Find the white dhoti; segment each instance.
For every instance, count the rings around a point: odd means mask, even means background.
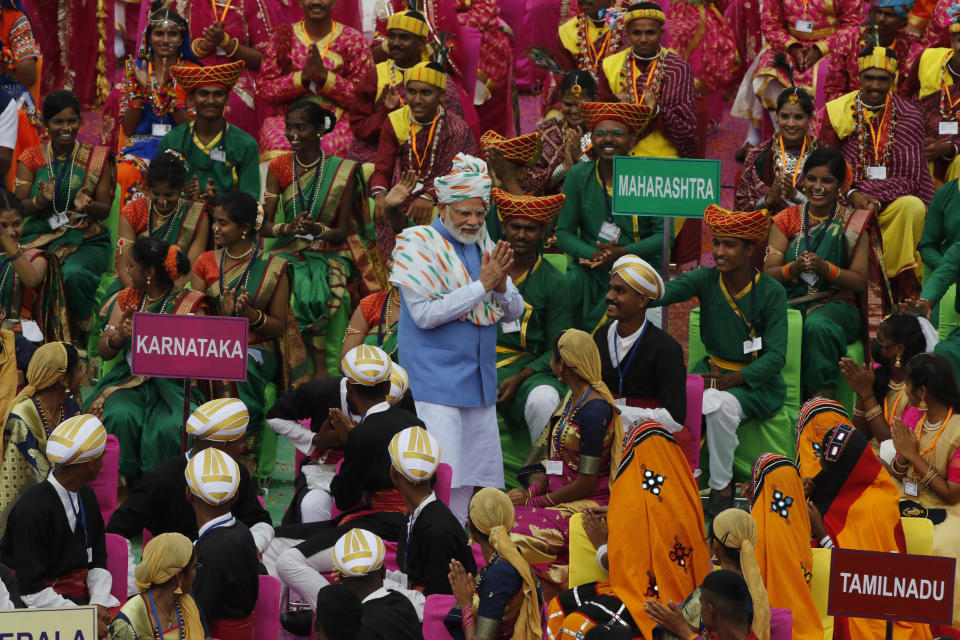
[[[549,385],[541,385],[531,389],[527,396],[523,413],[525,422],[528,428],[531,444],[535,444],[555,411],[560,401],[559,393],[555,388]]]
[[[709,457],[710,473],[708,484],[714,490],[724,490],[733,479],[733,469],[734,455],[739,443],[737,433],[742,417],[742,408],[736,397],[731,393],[714,389],[705,389],[703,396],[703,413],[706,423],[706,439]]]

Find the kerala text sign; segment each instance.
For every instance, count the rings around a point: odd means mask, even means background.
[[[701,218],[706,207],[719,201],[721,184],[721,161],[716,159],[690,159],[619,156],[614,158],[614,173],[612,211],[614,215],[632,215]]]
[[[953,612],[954,578],[956,559],[941,557],[833,549],[831,562],[828,611],[830,615],[951,624]]]
[[[0,640],[97,640],[97,610],[95,606],[78,606],[74,607],[0,610]]]
[[[138,376],[246,381],[249,319],[243,317],[228,317],[156,314],[139,312],[133,315],[132,354],[132,374]]]

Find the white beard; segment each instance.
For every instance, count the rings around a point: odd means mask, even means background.
[[[444,226],[454,239],[463,244],[475,244],[479,241],[481,234],[479,228],[477,232],[472,234],[465,234],[460,229],[449,222],[449,218],[444,218],[442,221]]]

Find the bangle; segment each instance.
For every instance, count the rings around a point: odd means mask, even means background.
[[[839,276],[840,270],[838,266],[828,261],[824,261],[828,267],[828,273],[826,276],[826,280],[831,281],[835,280]]]
[[[866,412],[864,410],[854,407],[853,410],[853,416],[856,417],[864,417],[866,416]]]
[[[882,414],[882,409],[879,405],[875,405],[874,407],[870,409],[865,412],[865,417],[868,422]]]
[[[919,484],[919,489],[926,489],[930,484],[934,478],[939,476],[939,473],[933,465],[930,465],[927,473]]]
[[[435,203],[434,199],[430,194],[426,193],[422,193],[417,197],[430,201],[431,203]]]
[[[264,326],[266,322],[266,316],[261,310],[257,309],[258,318],[250,325],[250,329],[258,329]]]
[[[602,562],[602,559],[607,556],[607,544],[602,544],[597,550],[595,555],[596,563],[600,568],[605,570],[606,568]]]
[[[237,52],[239,48],[240,44],[238,39],[234,38],[233,41],[235,46],[234,47],[232,51],[228,52],[226,52],[227,57],[231,57],[230,58],[234,57]]]
[[[849,202],[851,197],[851,194],[858,192],[855,188],[851,188],[844,194],[844,198]]]
[[[462,611],[462,627],[465,631],[469,626],[475,626],[474,615],[471,607]]]
[[[228,32],[224,30],[223,34],[223,38],[220,44],[221,47],[224,48],[229,44],[231,37]]]
[[[906,472],[909,468],[909,463],[905,461],[900,458],[899,454],[896,454],[891,462],[891,468],[896,472],[902,474]],[[897,463],[901,463],[904,465],[902,467]]]
[[[41,195],[39,193],[32,198],[32,202],[34,206],[38,209],[40,209],[44,208],[43,206],[39,204],[38,199]]]
[[[788,281],[792,281],[795,279],[789,267],[794,263],[790,262],[784,264],[781,272],[784,279]]]
[[[192,41],[191,45],[191,49],[194,54],[198,57],[205,57],[208,53],[201,47],[201,43],[206,41],[201,38],[199,38]]]

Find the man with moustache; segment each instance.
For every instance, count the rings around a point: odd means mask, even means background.
[[[239,60],[228,64],[205,67],[171,67],[171,74],[188,95],[189,101],[196,111],[195,119],[179,125],[168,132],[160,141],[157,156],[168,148],[177,151],[186,159],[191,180],[185,190],[188,199],[195,200],[203,199],[213,204],[217,196],[236,190],[245,191],[259,201],[261,186],[259,167],[259,149],[253,137],[239,128],[227,123],[224,116],[231,90],[238,80],[245,64]]]
[[[822,144],[838,148],[854,171],[852,186],[843,196],[856,209],[870,210],[875,214],[883,237],[884,262],[896,299],[915,298],[920,292],[920,260],[917,247],[921,238],[926,210],[935,192],[925,156],[925,130],[922,113],[909,102],[891,92],[898,69],[898,61],[892,49],[869,46],[861,52],[858,60],[860,88],[826,103],[819,136]]]
[[[647,321],[646,314],[651,301],[659,300],[664,294],[664,281],[652,266],[635,255],[628,254],[618,259],[611,270],[609,289],[606,298],[606,317],[610,320],[593,335],[601,356],[601,376],[620,407],[623,424],[628,428],[637,419],[653,419],[675,433],[682,428],[686,415],[686,371],[682,347],[672,336]]]
[[[441,460],[453,469],[450,509],[463,524],[474,486],[504,487],[503,464],[496,416],[497,382],[495,352],[498,322],[516,322],[524,311],[523,299],[509,276],[513,263],[513,251],[506,242],[491,243],[484,224],[492,186],[484,161],[457,153],[450,174],[434,179],[440,214],[431,224],[408,228],[397,237],[391,281],[400,291],[402,303],[398,328],[400,363],[408,373],[418,415],[441,446]]]
[[[568,172],[563,188],[566,200],[559,214],[556,236],[560,248],[574,259],[566,272],[570,296],[573,327],[592,333],[602,321],[606,305],[605,296],[608,289],[610,268],[615,261],[626,254],[636,255],[651,264],[660,265],[663,242],[663,218],[612,215],[613,157],[629,155],[638,137],[645,131],[650,114],[649,107],[627,103],[583,102],[580,109],[592,137],[592,145],[598,159],[575,164]],[[660,323],[659,316],[650,315],[655,325]]]

